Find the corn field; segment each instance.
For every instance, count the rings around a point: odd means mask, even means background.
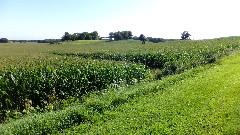
[[[65,99],[69,97],[75,97],[79,98],[83,95],[93,91],[99,91],[107,88],[111,86],[118,86],[122,84],[129,85],[133,85],[152,76],[149,70],[160,70],[160,78],[164,76],[180,73],[198,66],[216,62],[220,58],[229,54],[239,47],[240,41],[238,37],[201,41],[179,41],[160,43],[156,44],[150,43],[146,45],[142,45],[137,41],[99,42],[85,42],[82,44],[79,42],[66,43],[62,45],[34,44],[21,45],[19,44],[5,44],[1,46],[0,63],[0,121],[4,121],[7,116],[7,113],[16,110],[23,113],[29,106],[35,108],[43,108],[48,105],[57,100]]]

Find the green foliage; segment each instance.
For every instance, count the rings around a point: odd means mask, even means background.
[[[151,42],[155,43],[164,42],[164,39],[162,38],[156,38],[148,37],[148,40]]]
[[[196,69],[177,76],[171,76],[159,81],[146,84],[142,84],[138,86],[134,87],[122,87],[118,89],[110,89],[103,91],[95,92],[91,93],[88,97],[84,97],[83,101],[81,105],[78,104],[56,112],[50,112],[26,117],[26,118],[10,122],[9,123],[0,125],[0,134],[48,134],[59,133],[64,132],[64,130],[69,128],[70,132],[72,127],[84,124],[89,122],[93,124],[102,120],[101,115],[108,111],[115,110],[119,106],[125,103],[129,103],[136,98],[145,96],[152,92],[156,92],[159,90],[163,90],[169,86],[175,84],[180,81],[189,77],[193,77],[198,73],[204,70],[203,68],[199,69]],[[86,130],[81,131],[86,133]],[[77,127],[72,129],[78,129]]]
[[[146,41],[146,38],[142,33],[139,37],[140,40],[142,41]]]
[[[99,38],[98,32],[96,31],[92,32],[90,35],[92,36],[92,40],[98,40]]]
[[[240,92],[239,90],[240,84],[239,80],[240,72],[236,72],[240,69],[239,61],[240,63],[240,52],[220,61],[220,65],[215,65],[210,68],[202,68],[196,72],[195,68],[189,72],[188,71],[180,75],[168,77],[160,81],[149,83],[144,86],[141,86],[137,92],[142,93],[141,88],[145,89],[145,91],[152,91],[142,96],[137,96],[138,93],[132,101],[123,103],[115,109],[107,110],[99,116],[96,115],[95,122],[86,122],[63,131],[63,134],[133,134],[214,134],[212,135],[221,134],[225,134],[232,135],[239,134],[240,128],[239,123],[240,100],[239,96]],[[126,90],[124,94],[118,97],[114,103],[119,102],[123,102],[125,98],[125,94],[130,92]]]
[[[181,33],[182,37],[181,35],[181,40],[190,40],[190,36],[191,36],[188,31],[183,31],[185,32]]]
[[[80,123],[88,120],[92,114],[92,112],[84,109],[82,106],[77,106],[69,108],[68,109],[57,112],[52,112],[44,114],[30,116],[25,118],[26,119],[22,119],[15,121],[15,122],[4,125],[0,125],[0,133],[1,135],[14,134],[20,135],[33,134],[49,134],[56,133],[70,127],[74,125],[78,125]]]
[[[0,70],[0,74],[1,102],[1,108],[0,108],[3,118],[6,114],[6,111],[11,110],[17,110],[22,111],[26,109],[26,105],[25,100],[31,101],[31,106],[34,107],[40,106],[38,107],[42,108],[45,106],[49,105],[52,96],[58,99],[64,99],[71,96],[76,97],[81,97],[82,95],[90,92],[107,88],[111,84],[119,85],[120,83],[129,84],[134,84],[136,81],[139,82],[147,77],[147,71],[144,66],[134,64],[107,62],[102,62],[88,61],[87,63],[79,61],[78,63],[67,63],[66,60],[63,62],[56,62],[52,65],[48,66],[47,64],[42,63],[35,67],[11,67]]]
[[[62,37],[62,41],[67,41],[71,40],[71,35],[67,32],[66,31]]]
[[[120,31],[122,32],[119,31],[117,32],[113,32],[115,33],[111,32],[109,33],[109,37],[112,38],[114,38],[114,40],[123,40],[132,39],[133,36],[131,31]]]
[[[99,38],[98,32],[96,31],[89,33],[88,32],[78,33],[70,34],[67,32],[66,31],[62,38],[62,42],[63,41],[73,40],[71,41],[80,40],[98,40]]]
[[[70,56],[78,56],[84,58],[99,59],[104,60],[125,61],[137,63],[140,63],[152,69],[160,69],[162,70],[162,74],[161,76],[171,75],[173,74],[180,73],[189,69],[202,65],[216,62],[218,59],[225,55],[228,50],[229,52],[229,48],[234,49],[239,47],[239,45],[237,44],[232,44],[218,45],[218,44],[199,46],[194,44],[190,44],[190,42],[178,42],[181,43],[177,46],[172,47],[173,51],[170,47],[165,49],[163,50],[165,51],[158,51],[152,50],[143,52],[139,51],[135,52],[134,51],[128,52],[120,52],[122,53],[114,52],[102,52],[80,53],[68,53],[54,52],[53,54],[63,55]]]

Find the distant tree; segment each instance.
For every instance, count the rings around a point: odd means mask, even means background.
[[[127,40],[128,38],[128,31],[123,31],[121,32],[122,38],[122,39]]]
[[[1,38],[0,41],[0,43],[8,43],[8,39],[6,38]]]
[[[71,40],[71,35],[67,32],[66,31],[62,37],[62,41],[66,41]]]
[[[121,34],[124,40],[131,39],[132,39],[133,36],[131,31],[122,31]]]
[[[74,41],[78,39],[78,33],[73,33],[75,34],[69,35],[71,36],[71,40]]]
[[[139,37],[135,36],[132,38],[135,40],[139,40]]]
[[[78,38],[76,39],[81,40],[85,40],[86,36],[86,32],[82,32],[84,33],[79,33],[78,36]]]
[[[122,32],[119,31],[117,32],[113,32],[115,33],[111,32],[109,34],[109,38],[114,38],[114,40],[123,40],[132,39],[133,36],[131,31],[120,31]]]
[[[99,38],[98,32],[96,31],[92,32],[90,35],[92,36],[92,40],[98,40]]]
[[[116,32],[114,34],[114,39],[117,40],[122,40],[123,38],[123,37],[120,31]]]
[[[148,40],[147,39],[142,33],[139,38],[142,42],[142,44],[146,44],[144,43]]]
[[[148,41],[152,42],[153,40],[153,38],[151,37],[147,37]]]
[[[64,41],[73,40],[71,41],[78,40],[98,40],[99,38],[98,32],[96,31],[89,33],[88,32],[78,33],[70,34],[67,32],[63,33],[65,34],[63,35],[61,40]]]
[[[133,37],[133,35],[131,31],[128,31],[128,39],[132,39]]]
[[[112,32],[109,33],[109,37],[110,39],[114,38],[114,33]]]
[[[181,39],[184,40],[190,40],[190,36],[191,36],[188,31],[183,31],[185,32],[181,33]]]
[[[92,40],[92,35],[90,33],[86,32],[85,33],[86,35],[85,40]]]
[[[148,37],[148,40],[151,42],[155,43],[164,42],[164,39],[162,38],[156,38]]]

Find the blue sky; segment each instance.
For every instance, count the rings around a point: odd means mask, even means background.
[[[228,36],[240,36],[240,21],[239,17],[240,9],[238,6],[238,0],[157,0],[0,0],[0,38],[5,37],[9,39],[37,39],[60,38],[66,32],[72,33],[79,32],[88,32],[97,31],[102,36],[107,36],[111,32],[128,30],[133,32],[133,35],[139,36],[141,34],[145,34],[146,36],[168,38],[180,38],[182,32],[185,30],[189,31],[192,36],[192,39],[214,38]]]

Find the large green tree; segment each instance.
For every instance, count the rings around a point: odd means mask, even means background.
[[[85,33],[86,35],[85,40],[92,40],[92,35],[90,33],[86,32]]]
[[[183,31],[185,32],[181,33],[181,39],[184,40],[190,40],[190,36],[191,36],[188,31]]]
[[[93,40],[98,40],[99,38],[98,32],[96,31],[95,31],[91,33],[92,39]]]
[[[86,36],[86,32],[82,32],[84,33],[79,33],[78,36],[78,40],[85,40]]]
[[[147,39],[142,33],[139,38],[142,42],[142,44],[146,44],[144,43],[148,40]]]
[[[71,40],[71,35],[67,32],[66,31],[62,37],[62,41],[66,41]]]
[[[71,35],[71,40],[73,41],[78,39],[78,33],[75,33]]]
[[[114,34],[114,39],[117,40],[122,40],[123,39],[122,35],[120,31],[116,32]]]
[[[132,39],[133,37],[133,35],[131,31],[128,31],[128,39]]]

